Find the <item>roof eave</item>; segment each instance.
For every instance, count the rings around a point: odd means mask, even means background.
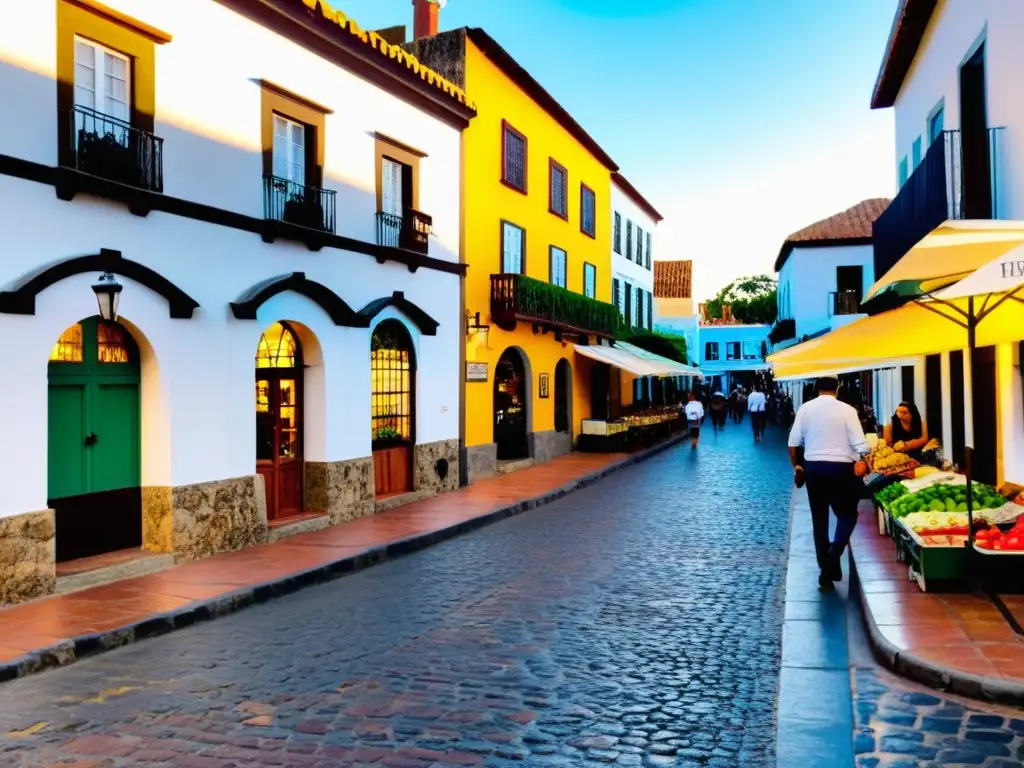
[[[610,171],[615,172],[619,170],[618,165],[548,91],[493,38],[484,29],[477,27],[466,27],[466,34],[483,52],[496,65],[559,123],[599,161]]]
[[[658,211],[621,173],[616,171],[612,173],[612,181],[637,205],[655,221],[655,223],[660,223],[664,218]]]
[[[937,0],[900,0],[887,41],[885,52],[874,87],[871,102],[871,109],[882,109],[894,106],[906,77],[916,56],[928,25],[937,5]]]
[[[775,269],[776,273],[780,272],[794,249],[799,248],[813,249],[829,247],[868,245],[873,245],[873,238],[869,236],[853,237],[798,241],[785,241],[775,262]]]

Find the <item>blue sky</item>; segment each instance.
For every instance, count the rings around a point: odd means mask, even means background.
[[[623,172],[666,218],[656,234],[655,258],[692,258],[695,262],[695,297],[704,298],[738,275],[770,271],[783,238],[791,232],[872,196],[893,196],[895,181],[892,112],[869,110],[869,100],[897,0],[473,0],[450,0],[441,14],[441,29],[467,25],[484,27],[572,113],[619,164]],[[402,23],[412,30],[412,0],[334,0],[333,4],[370,29]]]

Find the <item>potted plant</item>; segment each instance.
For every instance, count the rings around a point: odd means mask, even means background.
[[[129,131],[125,137],[126,141],[121,140],[111,132],[101,134],[81,128],[78,132],[76,151],[78,169],[87,173],[133,186],[141,186],[141,170],[139,166],[136,137]]]
[[[285,203],[282,217],[285,222],[313,229],[323,229],[323,210],[318,189],[309,189],[304,191],[291,193]]]

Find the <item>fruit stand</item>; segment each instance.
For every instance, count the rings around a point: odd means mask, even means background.
[[[900,452],[876,445],[867,463],[874,470],[873,495],[879,514],[880,533],[895,540],[897,560],[908,565],[908,575],[923,591],[962,587],[974,564],[986,558],[971,558],[974,551],[989,557],[980,575],[996,580],[1003,591],[1020,579],[1022,560],[1008,560],[1007,555],[1024,556],[1024,498],[1011,486],[1002,493],[984,483],[971,483],[974,544],[971,548],[967,498],[967,478],[963,475],[919,464]],[[878,482],[880,476],[893,482]]]
[[[653,444],[682,429],[684,424],[681,413],[676,407],[668,406],[648,409],[614,419],[582,419],[581,430],[577,445],[578,450],[590,452],[626,452],[636,450]]]

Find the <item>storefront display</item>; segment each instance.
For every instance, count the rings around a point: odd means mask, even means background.
[[[598,452],[629,451],[644,447],[660,440],[681,429],[683,425],[681,413],[675,406],[667,406],[646,409],[614,419],[583,419],[581,427],[581,433],[578,443],[578,449],[583,451]]]

